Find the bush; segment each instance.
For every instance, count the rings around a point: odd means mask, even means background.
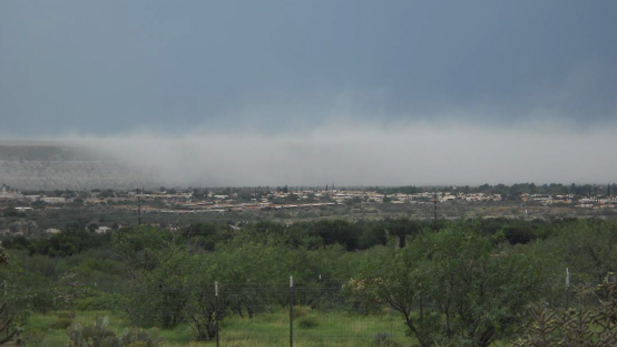
[[[320,324],[319,323],[317,319],[313,317],[305,317],[298,320],[298,325],[300,328],[307,329],[311,329],[316,327]]]
[[[389,333],[381,332],[373,336],[373,346],[380,347],[396,347],[400,345],[394,341],[393,342],[392,335]]]
[[[40,328],[31,328],[20,334],[19,339],[21,339],[21,343],[24,343],[25,346],[36,346],[40,345],[47,335],[46,331]],[[19,346],[18,341],[13,341],[13,346]],[[11,346],[11,344],[7,344],[7,346]]]
[[[307,306],[294,306],[293,309],[293,317],[296,318],[300,318],[304,317],[311,312],[311,308]]]
[[[134,328],[130,329],[124,329],[123,334],[117,335],[108,329],[108,317],[97,316],[94,324],[89,326],[83,326],[79,324],[74,325],[67,329],[67,333],[73,346],[78,347],[96,347],[103,346],[126,347],[158,347],[162,340],[159,336],[159,331],[155,328],[146,331],[141,329]]]
[[[59,329],[67,329],[72,324],[74,316],[73,312],[69,311],[59,311],[58,314],[57,321],[55,326]]]
[[[126,300],[124,296],[118,293],[113,293],[93,290],[85,292],[83,296],[75,301],[75,308],[78,310],[90,311],[105,310],[116,311],[123,308]]]
[[[57,295],[54,288],[49,288],[49,290],[33,290],[28,292],[24,295],[31,309],[38,313],[46,314],[50,310],[57,308],[55,299]]]

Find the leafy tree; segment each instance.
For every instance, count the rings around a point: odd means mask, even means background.
[[[217,225],[210,223],[196,223],[181,229],[180,234],[182,236],[193,246],[206,250],[212,251],[217,243],[223,240],[225,237],[222,230]]]
[[[397,219],[391,219],[386,221],[386,228],[387,232],[390,236],[398,238],[400,247],[404,247],[406,238],[418,234],[422,229],[422,225],[415,221],[410,220],[406,218],[401,218]]]
[[[163,258],[167,249],[174,243],[174,238],[172,234],[167,231],[145,226],[140,226],[130,229],[123,229],[113,234],[112,240],[112,244],[117,254],[128,264],[132,267],[133,271],[131,272],[133,277],[140,277],[157,267]]]
[[[484,347],[505,336],[512,334],[520,325],[526,305],[538,297],[544,275],[540,259],[515,252],[494,255],[491,240],[480,234],[477,228],[464,228],[459,225],[451,225],[438,233],[428,233],[414,239],[407,247],[394,251],[384,252],[368,261],[358,278],[366,295],[374,296],[400,313],[411,333],[422,347],[445,344]]]
[[[156,252],[157,259],[156,263],[149,263],[139,266],[141,270],[141,276],[130,285],[128,293],[128,301],[126,309],[133,323],[144,326],[159,326],[165,328],[173,328],[185,319],[185,309],[191,295],[188,279],[194,274],[192,264],[192,255],[183,248],[175,246],[171,246],[165,249],[161,249]]]
[[[386,245],[388,238],[387,232],[388,230],[385,222],[379,221],[381,222],[361,223],[356,224],[360,230],[360,236],[358,241],[358,245],[359,249],[368,249],[374,246],[379,245]]]
[[[589,281],[600,284],[606,273],[615,271],[617,262],[617,222],[613,221],[585,220],[576,220],[571,222],[554,226],[553,236],[547,245],[548,251],[558,252],[561,256],[565,267],[569,267],[580,282]]]
[[[358,241],[360,234],[355,225],[349,222],[342,220],[324,220],[316,222],[313,226],[313,232],[324,240],[324,244],[340,244],[345,246],[349,250],[355,250],[358,246]]]

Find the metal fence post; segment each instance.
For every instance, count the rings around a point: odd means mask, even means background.
[[[294,291],[293,276],[290,276],[290,280],[289,284],[290,288],[289,303],[289,307],[290,327],[290,339],[289,343],[290,347],[293,347],[293,315],[294,295]]]
[[[569,267],[567,267],[566,270],[565,287],[566,301],[565,305],[567,310],[569,307],[569,303],[570,293],[569,289],[570,285],[570,274]]]
[[[219,324],[219,316],[218,312],[219,312],[218,298],[219,290],[218,281],[215,281],[214,286],[215,284],[215,319],[216,339],[216,346],[219,347],[220,343]]]

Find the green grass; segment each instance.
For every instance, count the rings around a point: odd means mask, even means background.
[[[294,320],[294,346],[307,347],[332,346],[336,347],[375,346],[373,342],[376,333],[387,333],[394,336],[394,340],[402,345],[408,346],[412,340],[404,335],[405,329],[399,317],[393,313],[365,316],[342,312],[321,312],[303,308],[301,317]],[[221,346],[248,347],[285,346],[289,345],[289,311],[284,309],[270,313],[259,313],[253,319],[231,316],[221,322]],[[46,315],[38,314],[31,315],[23,335],[29,346],[62,347],[69,347],[69,340],[65,330],[58,327],[57,312],[51,312]],[[200,342],[194,341],[192,329],[184,324],[173,329],[160,331],[164,340],[163,347],[198,346],[215,346],[215,342]],[[74,321],[84,324],[92,324],[97,315],[109,316],[109,328],[117,333],[130,324],[120,315],[105,311],[81,311],[76,313]],[[310,324],[299,322],[310,320]]]

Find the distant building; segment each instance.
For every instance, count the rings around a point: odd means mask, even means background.
[[[15,190],[13,190],[8,186],[4,184],[0,187],[0,200],[16,200],[23,199],[24,195],[19,192]]]
[[[95,233],[99,234],[103,234],[108,232],[112,230],[110,227],[105,226],[101,226],[95,230]]]
[[[50,204],[65,203],[67,202],[67,199],[63,197],[41,197],[39,200],[46,203]]]

